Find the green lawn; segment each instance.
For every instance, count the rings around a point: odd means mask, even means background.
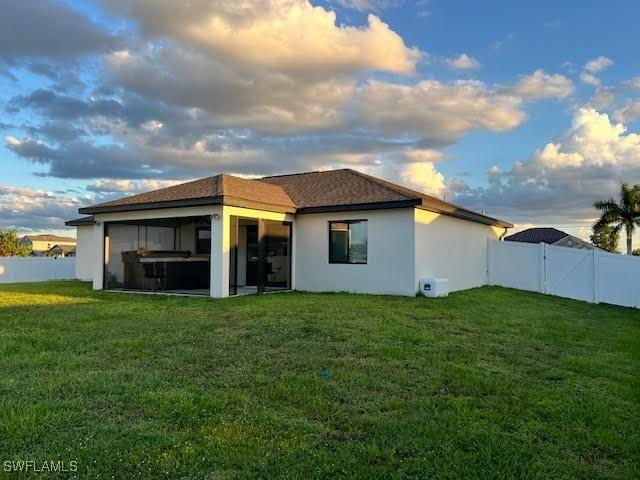
[[[359,295],[287,293],[220,300],[92,292],[89,285],[76,282],[0,285],[0,477],[5,460],[77,460],[79,477],[152,478],[454,478],[638,478],[640,474],[640,312],[497,288],[480,288],[436,300]]]

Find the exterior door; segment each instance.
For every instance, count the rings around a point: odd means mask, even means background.
[[[248,225],[246,228],[246,277],[245,286],[256,286],[258,277],[258,262],[259,258],[258,235],[258,225]]]
[[[283,222],[267,220],[260,220],[258,228],[258,292],[261,293],[266,291],[287,290],[291,289],[292,225],[288,222]]]

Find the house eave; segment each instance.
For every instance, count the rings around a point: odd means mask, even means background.
[[[86,226],[93,225],[95,222],[93,216],[88,216],[90,217],[79,218],[67,221],[65,221],[65,226],[70,226],[74,227],[81,226]]]
[[[513,224],[497,219],[479,214],[465,209],[454,207],[450,209],[445,209],[423,203],[416,208],[423,210],[425,210],[459,219],[481,224],[505,228],[513,228]]]
[[[372,210],[389,209],[414,207],[420,204],[420,200],[414,199],[395,201],[384,202],[364,203],[352,204],[304,207],[298,209],[297,214],[327,213],[332,212],[354,211],[365,210]]]
[[[213,197],[155,202],[121,205],[90,206],[78,209],[80,214],[95,214],[114,213],[162,209],[214,205],[222,205],[246,208],[282,213],[295,213],[296,209],[292,206],[271,204],[228,196],[217,196]]]

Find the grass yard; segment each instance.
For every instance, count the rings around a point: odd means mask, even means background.
[[[0,477],[4,460],[77,461],[79,478],[157,478],[447,478],[638,478],[640,474],[640,312],[498,288],[480,288],[437,300],[373,296],[289,293],[220,300],[92,292],[89,285],[77,282],[0,285]]]

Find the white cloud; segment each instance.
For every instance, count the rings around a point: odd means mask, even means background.
[[[117,11],[132,15],[150,37],[169,35],[218,58],[235,64],[239,63],[302,76],[324,76],[363,70],[378,70],[405,74],[413,72],[421,53],[416,49],[407,47],[401,37],[375,15],[369,15],[367,27],[355,27],[336,24],[336,14],[306,0],[240,1],[223,0],[216,2],[205,0],[194,0],[187,4],[170,0],[109,0],[108,4]]]
[[[634,101],[629,104],[624,106],[620,108],[615,111],[614,115],[617,120],[621,122],[632,122],[640,118],[640,101]]]
[[[562,145],[560,144],[549,143],[541,150],[537,150],[532,156],[532,161],[538,163],[543,166],[551,168],[577,167],[581,166],[584,161],[584,157],[580,154],[576,152],[572,152],[566,153],[561,151]]]
[[[374,11],[378,11],[397,6],[401,3],[401,0],[335,0],[335,4],[336,3],[346,8],[354,9],[361,12]]]
[[[95,192],[101,194],[109,194],[113,193],[124,194],[132,194],[155,190],[171,186],[188,181],[189,180],[163,180],[157,179],[135,180],[99,179],[86,186],[86,189],[91,192]]]
[[[443,152],[433,149],[426,149],[408,148],[394,155],[393,158],[394,162],[399,163],[435,163],[444,159],[444,155]]]
[[[580,78],[583,83],[589,84],[595,86],[599,86],[601,83],[600,79],[594,75],[590,73],[586,72],[582,72],[580,75]]]
[[[4,137],[5,141],[8,146],[17,147],[21,144],[21,141],[18,139],[12,136],[9,135]]]
[[[401,183],[417,190],[434,196],[441,197],[447,188],[444,177],[435,167],[433,163],[429,162],[420,162],[418,163],[410,163],[402,166],[397,175]]]
[[[640,75],[639,77],[635,77],[625,83],[632,89],[640,91]]]
[[[451,67],[457,70],[470,70],[479,68],[481,65],[479,61],[474,58],[463,53],[458,56],[454,58],[446,59],[445,62]]]
[[[27,187],[19,187],[11,185],[0,186],[0,229],[16,229],[20,231],[57,230],[64,228],[64,221],[77,216],[77,208],[87,202],[88,197],[69,195],[62,193],[49,191],[42,189]]]
[[[141,128],[149,132],[156,132],[162,128],[163,127],[163,123],[161,121],[157,120],[148,120],[141,125]]]
[[[604,56],[600,56],[590,60],[584,65],[583,71],[580,76],[581,81],[587,84],[595,86],[599,86],[601,84],[601,80],[595,75],[598,73],[613,65],[614,62],[610,59]]]
[[[105,57],[107,70],[113,80],[129,90],[154,100],[190,109],[193,115],[210,116],[206,121],[220,127],[249,127],[269,132],[288,133],[333,127],[340,124],[343,118],[342,107],[353,94],[355,87],[355,78],[340,76],[318,80],[296,78],[287,75],[260,70],[239,69],[193,51],[172,45],[130,52],[126,55],[115,54]]]
[[[587,107],[576,110],[572,120],[571,127],[561,136],[532,153],[527,161],[517,161],[506,172],[495,169],[489,172],[489,187],[476,189],[460,189],[459,200],[477,207],[490,208],[504,217],[520,222],[570,224],[576,226],[590,224],[597,215],[592,206],[593,202],[616,194],[622,181],[640,183],[640,134],[629,132],[623,124],[615,122],[606,114]]]
[[[597,73],[613,65],[614,62],[610,59],[604,56],[600,56],[590,60],[585,64],[584,69],[588,72],[593,73]]]
[[[607,109],[613,106],[616,101],[615,89],[607,87],[602,88],[598,88],[593,96],[590,101],[591,106],[597,110]]]
[[[570,79],[560,74],[548,74],[543,70],[539,69],[529,75],[522,76],[515,85],[503,89],[504,92],[513,95],[529,100],[545,98],[555,98],[560,99],[569,96],[574,90],[573,84]]]
[[[437,146],[455,142],[459,137],[472,130],[481,129],[498,132],[516,128],[524,119],[524,114],[520,109],[520,100],[512,96],[499,94],[478,81],[462,81],[446,84],[436,81],[422,81],[412,85],[395,84],[377,81],[370,81],[359,89],[355,97],[354,106],[360,122],[367,127],[389,133],[418,135]]]

